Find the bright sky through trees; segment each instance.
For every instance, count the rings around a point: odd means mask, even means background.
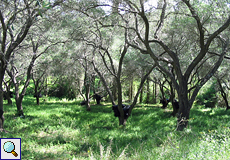
[[[102,7],[104,11],[105,9],[106,13],[110,13],[111,12],[111,8],[112,4],[111,0],[100,0],[99,2],[102,4],[109,5],[111,5],[109,6],[104,6]],[[151,8],[158,6],[157,5],[157,0],[148,0],[145,4],[145,9],[148,10]]]

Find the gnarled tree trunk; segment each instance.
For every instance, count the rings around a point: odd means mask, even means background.
[[[148,77],[146,81],[147,85],[147,89],[146,102],[148,105],[150,102],[150,83],[148,79]]]
[[[131,102],[133,98],[133,77],[130,77],[129,88],[129,94],[128,92],[129,96],[129,102]]]
[[[188,95],[180,94],[178,95],[179,99],[179,109],[177,115],[177,129],[178,131],[182,131],[183,129],[187,127],[188,123],[189,117],[191,106],[191,105],[188,100],[189,99],[185,97]]]
[[[112,93],[114,101],[117,101],[118,97],[117,96],[118,92],[117,94],[118,90],[117,92],[117,83],[115,79],[115,77],[112,83],[113,83]]]
[[[3,91],[1,86],[0,93],[0,131],[3,131],[4,118],[3,113],[4,113],[3,108]]]
[[[225,102],[226,106],[226,110],[230,109],[230,108],[227,98],[227,94],[225,92],[223,87],[222,86],[221,81],[217,76],[217,81],[220,88],[221,95]]]
[[[87,111],[90,111],[91,110],[90,103],[90,79],[88,74],[87,73],[87,68],[85,71],[84,86],[86,91],[85,95],[86,99],[86,103]]]
[[[95,65],[94,62],[92,62],[93,64],[94,69],[97,73],[100,78],[100,79],[102,82],[105,89],[109,95],[112,105],[115,105],[115,103],[114,99],[113,94],[110,89],[104,77]]]
[[[8,102],[8,105],[12,105],[11,94],[10,88],[11,88],[12,81],[9,81],[7,85],[7,82],[4,81],[4,82],[6,89],[6,94],[5,95]]]
[[[153,89],[152,87],[153,91],[153,104],[156,104],[157,100],[156,101],[157,93],[157,85],[154,81],[153,84]]]
[[[17,112],[17,116],[20,116],[18,117],[23,116],[24,116],[24,114],[22,104],[23,97],[19,96],[20,97],[16,99]]]

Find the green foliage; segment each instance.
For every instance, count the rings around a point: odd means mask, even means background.
[[[36,4],[34,5],[40,7],[37,9],[38,13],[42,18],[44,16],[42,15],[46,12],[44,11],[53,8],[51,7],[51,3],[49,2],[37,0]]]
[[[14,115],[16,108],[14,105],[5,107],[5,122],[4,127],[9,133],[1,133],[1,138],[8,138],[17,137],[22,138],[22,159],[116,159],[173,159],[177,160],[182,159],[229,159],[230,152],[228,148],[230,147],[230,124],[229,111],[220,108],[208,109],[202,109],[192,108],[191,115],[192,119],[189,120],[189,127],[185,130],[181,132],[175,131],[176,127],[175,125],[176,119],[170,116],[172,110],[162,110],[157,106],[136,106],[128,120],[126,127],[122,127],[118,125],[118,119],[113,116],[113,112],[110,105],[95,105],[91,104],[91,112],[87,112],[85,107],[80,106],[78,101],[62,101],[51,98],[42,101],[40,106],[35,106],[35,98],[26,96],[22,106],[24,106],[25,118],[15,118],[11,115]]]
[[[211,98],[214,98],[216,96],[215,83],[216,82],[212,83],[212,85],[208,88],[207,89],[205,93],[204,92],[203,97],[206,101],[207,100]]]
[[[197,103],[200,105],[204,104],[206,108],[207,107],[211,107],[211,108],[215,107],[216,103],[217,103],[217,99],[216,94],[217,94],[216,87],[216,82],[214,81],[209,87],[205,88],[205,89],[204,93],[201,94],[197,96]]]
[[[34,91],[35,93],[34,89],[35,87],[33,82],[32,79],[29,83],[29,87],[28,85],[26,92],[26,95],[34,95]]]
[[[68,79],[68,77],[63,77],[61,78],[60,78],[56,84],[52,85],[49,89],[48,95],[53,97],[62,98],[66,98],[70,100],[74,99],[75,97],[76,99],[76,94],[74,90],[75,86],[73,85],[72,84],[71,80]]]

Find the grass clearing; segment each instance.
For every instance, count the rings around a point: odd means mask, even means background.
[[[41,106],[36,106],[34,97],[25,97],[23,104],[25,114],[25,118],[15,118],[16,106],[4,106],[5,114],[5,119],[4,128],[10,133],[0,133],[2,138],[21,138],[22,146],[22,159],[102,159],[176,159],[230,159],[230,111],[226,111],[222,108],[207,109],[200,107],[194,107],[191,111],[191,117],[188,128],[181,132],[176,132],[176,118],[170,117],[171,109],[162,110],[159,106],[143,105],[138,105],[133,111],[127,122],[126,128],[118,125],[118,119],[113,116],[113,112],[110,104],[92,105],[91,112],[87,112],[85,107],[80,106],[78,101],[65,101],[49,98],[41,98]]]

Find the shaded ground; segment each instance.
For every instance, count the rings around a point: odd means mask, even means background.
[[[178,157],[190,158],[203,152],[197,152],[203,149],[199,148],[199,144],[206,145],[206,139],[210,134],[216,140],[224,139],[225,145],[229,145],[229,139],[223,136],[229,136],[230,129],[230,119],[229,115],[230,111],[225,112],[225,109],[199,109],[193,108],[191,112],[191,118],[189,124],[189,128],[182,132],[176,132],[176,118],[170,116],[171,112],[170,108],[163,111],[160,106],[139,105],[133,110],[132,114],[129,118],[126,127],[118,126],[118,118],[114,117],[112,109],[110,104],[94,105],[91,106],[91,112],[87,112],[85,107],[79,105],[79,101],[59,101],[52,99],[44,101],[41,98],[41,105],[37,106],[33,97],[27,97],[23,105],[26,118],[15,118],[16,106],[5,106],[5,129],[10,133],[1,133],[1,137],[8,138],[16,137],[22,139],[22,159],[85,159],[93,159],[91,158],[101,159],[108,154],[111,159],[120,157],[134,159],[149,159],[149,157],[154,157],[157,159],[178,159]],[[209,156],[204,151],[204,156]],[[229,150],[224,151],[227,154]],[[224,146],[217,146],[220,148]]]

